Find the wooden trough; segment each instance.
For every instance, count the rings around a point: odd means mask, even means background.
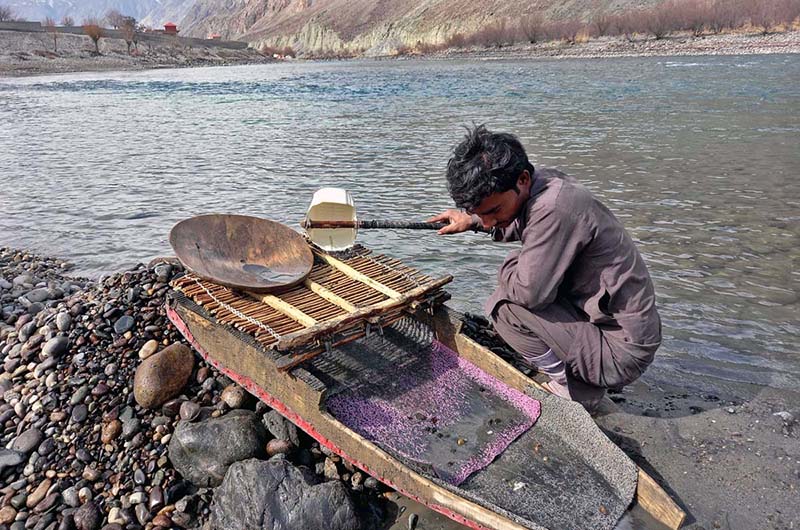
[[[327,448],[394,489],[471,528],[503,529],[612,528],[632,502],[669,528],[679,528],[686,516],[659,485],[610,442],[580,405],[549,395],[540,385],[461,332],[462,318],[442,304],[448,297],[440,288],[453,278],[433,279],[389,257],[372,254],[363,248],[344,256],[332,256],[315,248],[313,270],[302,283],[276,296],[236,291],[189,274],[174,280],[167,311],[171,320],[202,357],[287,418]],[[540,402],[541,412],[537,422],[514,440],[492,461],[459,483],[441,479],[443,475],[393,447],[364,434],[332,412],[331,404],[363,379],[379,388],[392,386],[404,371],[425,369],[414,352],[398,346],[414,340],[426,342],[425,333],[464,362],[515,393]],[[587,484],[570,490],[557,482],[578,475]]]

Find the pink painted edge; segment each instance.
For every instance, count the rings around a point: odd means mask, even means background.
[[[169,319],[204,360],[226,375],[262,400],[321,444],[373,477],[405,496],[412,499],[457,522],[475,530],[492,530],[443,506],[429,502],[394,485],[391,480],[381,476],[370,470],[368,466],[348,456],[336,445],[314,429],[314,427],[292,411],[286,405],[269,394],[260,387],[251,379],[227,368],[210,356],[194,338],[187,326],[178,314],[170,305],[166,303],[166,311]]]

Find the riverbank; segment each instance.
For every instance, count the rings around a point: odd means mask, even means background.
[[[275,515],[302,527],[317,528],[309,518],[330,509],[338,515],[327,529],[406,528],[412,513],[419,529],[458,528],[456,524],[401,498],[326,450],[190,352],[163,312],[168,280],[182,269],[176,262],[158,261],[94,281],[69,277],[70,264],[11,249],[0,249],[0,485],[0,530],[12,529],[227,528],[236,527],[236,517],[247,517],[238,492],[247,487],[254,499],[269,499],[274,489],[263,466],[286,477],[283,485],[304,500]],[[599,423],[628,454],[672,492],[690,514],[688,529],[797,528],[800,512],[794,501],[800,479],[800,394],[763,387],[730,386],[723,381],[663,381],[656,365],[637,383],[615,394],[597,417]],[[472,335],[504,356],[509,354],[477,317],[469,325]],[[641,528],[634,514],[623,522],[621,528]]]
[[[274,58],[265,55],[252,48],[236,49],[217,46],[185,46],[177,44],[142,42],[129,53],[127,45],[123,39],[101,38],[98,44],[100,54],[96,53],[94,45],[89,36],[70,34],[58,34],[55,44],[51,33],[41,32],[0,31],[0,77],[14,77],[64,73],[100,71],[118,71],[209,66],[225,66],[245,64],[258,64],[275,62]]]
[[[435,59],[477,59],[486,60],[540,58],[596,58],[674,56],[752,55],[767,54],[800,54],[800,31],[788,31],[783,33],[773,33],[766,35],[749,32],[739,32],[697,37],[687,33],[678,34],[659,39],[637,35],[631,40],[620,37],[602,37],[572,44],[561,41],[551,41],[533,44],[520,44],[498,48],[447,49],[423,55]]]

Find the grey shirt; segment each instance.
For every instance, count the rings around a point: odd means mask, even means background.
[[[531,187],[531,196],[514,222],[506,228],[492,232],[496,241],[522,241],[522,247],[509,253],[498,273],[498,286],[485,305],[486,314],[492,315],[497,305],[505,300],[535,312],[557,301],[569,303],[590,322],[602,328],[605,335],[636,346],[655,346],[661,342],[661,322],[656,309],[654,287],[644,262],[632,240],[616,217],[585,188],[574,179],[556,170],[543,169],[535,171]]]

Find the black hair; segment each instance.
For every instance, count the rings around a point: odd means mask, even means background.
[[[467,127],[467,133],[464,140],[456,146],[448,163],[446,176],[448,183],[448,189],[457,207],[469,210],[476,208],[483,200],[494,193],[517,189],[516,184],[521,173],[527,169],[533,178],[534,167],[529,161],[525,150],[516,136],[506,133],[491,133],[483,124],[471,128]]]

